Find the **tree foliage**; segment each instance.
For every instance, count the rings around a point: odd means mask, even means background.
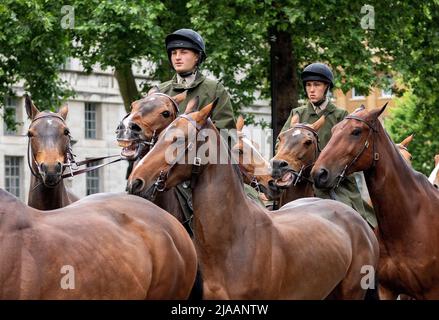
[[[69,54],[69,44],[68,33],[60,27],[62,4],[56,1],[32,0],[21,1],[11,0],[2,0],[0,4],[0,106],[3,106],[6,96],[14,94],[11,89],[14,84],[24,80],[24,89],[32,94],[32,98],[41,109],[52,109],[58,106],[60,102],[72,93],[67,85],[60,78],[59,72],[60,66]],[[5,114],[10,125],[13,120]]]

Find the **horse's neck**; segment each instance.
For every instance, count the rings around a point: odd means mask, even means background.
[[[42,182],[32,175],[31,180],[30,188],[29,190],[28,205],[34,208],[41,210],[51,210],[61,208],[68,204],[69,200],[68,194],[62,179],[55,187],[51,188],[46,187]]]
[[[232,244],[246,236],[251,236],[251,231],[254,226],[259,226],[270,219],[263,208],[249,200],[244,191],[244,187],[239,175],[238,169],[234,168],[232,164],[207,164],[202,170],[198,177],[197,182],[193,190],[194,220],[194,234],[195,242],[200,245],[201,251],[207,258],[209,253],[215,253],[215,258],[220,258],[230,250]],[[226,147],[221,142],[222,148]]]
[[[183,212],[178,198],[176,194],[177,191],[173,188],[171,189],[163,192],[159,192],[153,202],[158,206],[168,212],[176,218],[182,223],[185,222],[185,217]]]
[[[303,180],[296,185],[296,186],[292,185],[286,189],[286,191],[282,193],[280,201],[281,206],[289,202],[293,201],[297,199],[308,197],[313,197],[314,195],[314,190],[312,184],[307,181]]]
[[[413,170],[409,167],[385,132],[382,126],[379,124],[377,133],[375,133],[375,152],[379,152],[379,160],[375,162],[375,166],[364,172],[366,182],[379,225],[379,229],[382,234],[390,238],[399,235],[402,237],[409,237],[407,231],[414,223],[417,213],[416,205],[412,199],[417,198],[417,193],[422,192],[419,188],[416,177]]]

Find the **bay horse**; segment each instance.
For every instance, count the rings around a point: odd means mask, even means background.
[[[279,134],[278,151],[271,161],[271,174],[274,179],[275,186],[284,190],[280,197],[280,206],[294,200],[306,197],[314,197],[313,181],[309,178],[311,170],[320,153],[318,135],[318,131],[325,122],[325,116],[321,116],[314,124],[305,124],[299,123],[299,115],[296,114],[291,118],[290,129]]]
[[[63,208],[50,211],[41,211],[27,206],[8,192],[0,188],[0,299],[50,299],[186,299],[191,291],[195,277],[197,265],[196,251],[188,234],[176,219],[152,203],[139,197],[126,194],[102,193],[89,196]]]
[[[356,171],[364,171],[365,178],[378,221],[378,238],[380,245],[380,256],[378,272],[380,285],[379,290],[381,298],[395,299],[398,294],[404,294],[416,299],[439,299],[439,264],[436,258],[439,254],[439,240],[438,236],[439,222],[439,192],[430,184],[425,176],[413,170],[403,158],[381,124],[378,117],[386,108],[387,103],[381,108],[369,111],[361,108],[349,115],[333,128],[332,137],[320,155],[312,171],[314,182],[318,188],[334,188],[342,177]]]
[[[372,269],[376,266],[378,255],[378,246],[375,236],[361,216],[349,207],[337,201],[312,198],[300,199],[285,206],[280,210],[271,212],[249,199],[245,194],[241,174],[230,158],[226,144],[209,118],[216,105],[217,100],[198,111],[188,108],[160,135],[156,144],[133,170],[128,180],[128,192],[149,198],[159,189],[168,189],[188,179],[193,180],[194,232],[194,241],[204,281],[204,298],[211,299],[323,299],[327,297],[343,299],[362,299],[366,291],[361,285],[361,269],[368,264]]]
[[[429,181],[436,187],[434,188],[439,188],[439,154],[438,154],[434,156],[435,163],[435,167],[431,173],[429,177]]]
[[[116,130],[118,145],[122,147],[121,156],[130,163],[127,178],[132,169],[145,154],[153,147],[158,136],[178,115],[178,104],[185,100],[186,96],[186,92],[177,95],[172,97],[159,92],[157,87],[153,87],[144,98],[134,101],[131,106],[131,112],[121,121]],[[186,224],[188,222],[182,209],[175,188],[168,191],[159,193],[152,201],[157,205],[177,218],[180,222]]]
[[[242,173],[244,183],[245,183],[256,189],[260,195],[260,199],[264,202],[277,196],[272,193],[269,185],[272,178],[270,174],[270,167],[269,163],[258,150],[255,143],[247,138],[243,131],[244,123],[244,119],[241,114],[237,120],[236,124],[237,134],[236,144],[230,149],[237,162]]]
[[[61,208],[73,202],[78,200],[78,197],[66,189],[62,176],[65,168],[73,158],[70,131],[65,121],[68,113],[68,106],[62,107],[58,113],[44,111],[40,112],[34,104],[29,96],[25,94],[25,106],[27,114],[31,121],[27,134],[28,138],[28,166],[32,173],[30,187],[28,197],[28,205],[39,210],[51,210]]]

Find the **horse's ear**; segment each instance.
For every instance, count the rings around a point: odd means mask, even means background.
[[[186,99],[187,95],[187,91],[185,91],[172,97],[177,103],[178,104],[179,104]]]
[[[378,108],[371,111],[371,114],[374,119],[378,119],[379,116],[383,113],[386,108],[388,104],[388,102],[386,102],[382,108]]]
[[[204,107],[200,110],[199,115],[201,118],[198,119],[206,121],[212,114],[219,100],[218,96],[214,101]]]
[[[244,126],[244,119],[242,115],[239,115],[239,116],[236,123],[236,127],[237,131],[242,131],[242,130]]]
[[[195,96],[197,97],[191,99],[188,103],[184,113],[187,114],[198,110],[199,106],[199,96]]]
[[[295,125],[299,123],[300,118],[298,114],[294,114],[294,115],[291,119],[290,123],[290,127],[294,127]]]
[[[34,105],[29,95],[25,94],[24,96],[25,100],[25,106],[28,117],[29,117],[32,121],[35,117],[39,112],[38,108]]]
[[[324,125],[325,121],[325,117],[323,114],[317,121],[310,125],[310,127],[314,129],[316,131],[317,131]]]
[[[59,111],[58,113],[59,113],[64,120],[66,120],[68,112],[68,105],[64,105]]]
[[[439,154],[436,154],[434,160],[435,158],[435,165],[436,167],[439,163]]]
[[[159,93],[160,91],[158,86],[154,86],[152,87],[151,87],[147,94],[147,96],[148,96],[155,93]]]
[[[412,134],[407,137],[401,142],[400,141],[400,145],[405,146],[403,147],[407,147],[413,139],[414,135],[415,134]]]

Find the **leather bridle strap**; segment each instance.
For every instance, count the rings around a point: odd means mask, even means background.
[[[375,144],[374,137],[373,133],[378,131],[375,127],[375,123],[372,124],[367,121],[366,120],[361,118],[354,115],[349,115],[344,118],[347,119],[351,119],[359,121],[364,123],[370,128],[369,133],[367,137],[363,146],[356,156],[346,165],[341,173],[338,177],[338,179],[334,189],[336,189],[344,178],[347,171],[358,159],[369,146],[369,139],[372,135],[373,142],[372,144],[373,150],[373,156],[371,168],[372,167],[376,164],[374,163],[379,160],[379,153],[375,152]]]
[[[158,95],[166,97],[171,101],[174,107],[174,109],[176,113],[177,116],[179,112],[178,105],[178,103],[170,96],[164,93],[156,92],[154,93],[152,94],[154,95]]]

